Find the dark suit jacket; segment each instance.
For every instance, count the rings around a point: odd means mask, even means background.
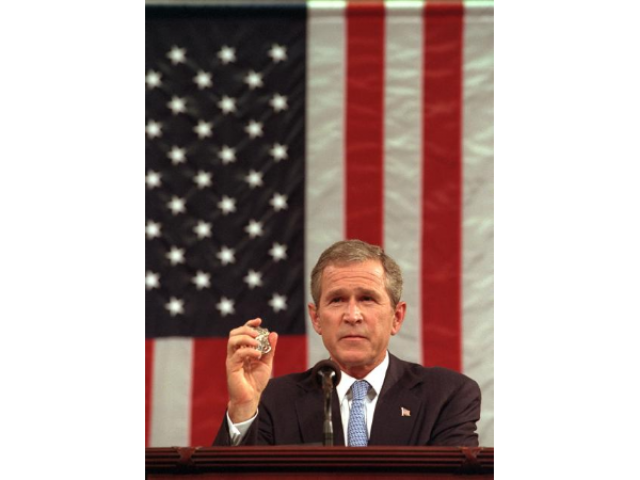
[[[369,445],[478,446],[476,424],[480,416],[481,393],[477,383],[462,374],[440,367],[426,367],[403,361],[390,354],[390,362],[375,410],[370,434]],[[262,395],[258,416],[243,440],[242,445],[277,445],[322,444],[323,438],[324,405],[323,394],[308,371],[271,379]],[[333,391],[332,414],[335,445],[345,445],[337,394]],[[222,425],[214,442],[215,446],[231,445],[225,414]],[[409,416],[401,416],[401,407],[411,412]]]

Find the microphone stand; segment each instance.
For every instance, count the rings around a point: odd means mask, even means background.
[[[323,426],[324,442],[324,446],[333,446],[334,444],[332,416],[332,409],[331,405],[332,401],[333,378],[336,374],[332,371],[320,371],[319,373],[322,377],[322,387],[324,394],[324,422]]]
[[[323,442],[324,446],[334,446],[334,440],[332,418],[332,395],[334,386],[339,384],[341,377],[341,372],[338,366],[330,360],[323,360],[316,364],[312,370],[312,375],[317,383],[322,389],[324,393],[324,407]]]

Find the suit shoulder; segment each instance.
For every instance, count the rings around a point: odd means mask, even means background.
[[[433,378],[439,378],[455,380],[462,382],[469,381],[473,381],[471,378],[462,373],[446,368],[437,366],[431,367],[426,367],[419,365],[415,365],[424,372],[424,374]]]
[[[479,388],[477,382],[469,377],[459,372],[447,368],[435,366],[433,367],[425,367],[421,365],[413,363],[405,362],[410,372],[427,384],[432,385],[436,385],[449,388],[454,390],[465,386],[468,388]]]

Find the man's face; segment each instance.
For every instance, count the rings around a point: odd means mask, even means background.
[[[329,265],[323,271],[321,279],[321,296],[317,306],[312,303],[308,306],[314,329],[322,336],[324,345],[340,368],[356,378],[363,378],[384,359],[390,336],[399,332],[406,310],[406,304],[400,301],[397,306],[393,306],[385,287],[384,278],[384,269],[379,261],[369,260],[364,262],[341,265]]]

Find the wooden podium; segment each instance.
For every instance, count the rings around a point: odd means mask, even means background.
[[[493,479],[494,448],[442,447],[368,447],[364,448],[290,446],[286,447],[242,447],[146,448],[146,480],[207,480],[280,478],[331,479],[338,478],[363,479],[451,479],[455,477],[472,475],[474,479]]]

